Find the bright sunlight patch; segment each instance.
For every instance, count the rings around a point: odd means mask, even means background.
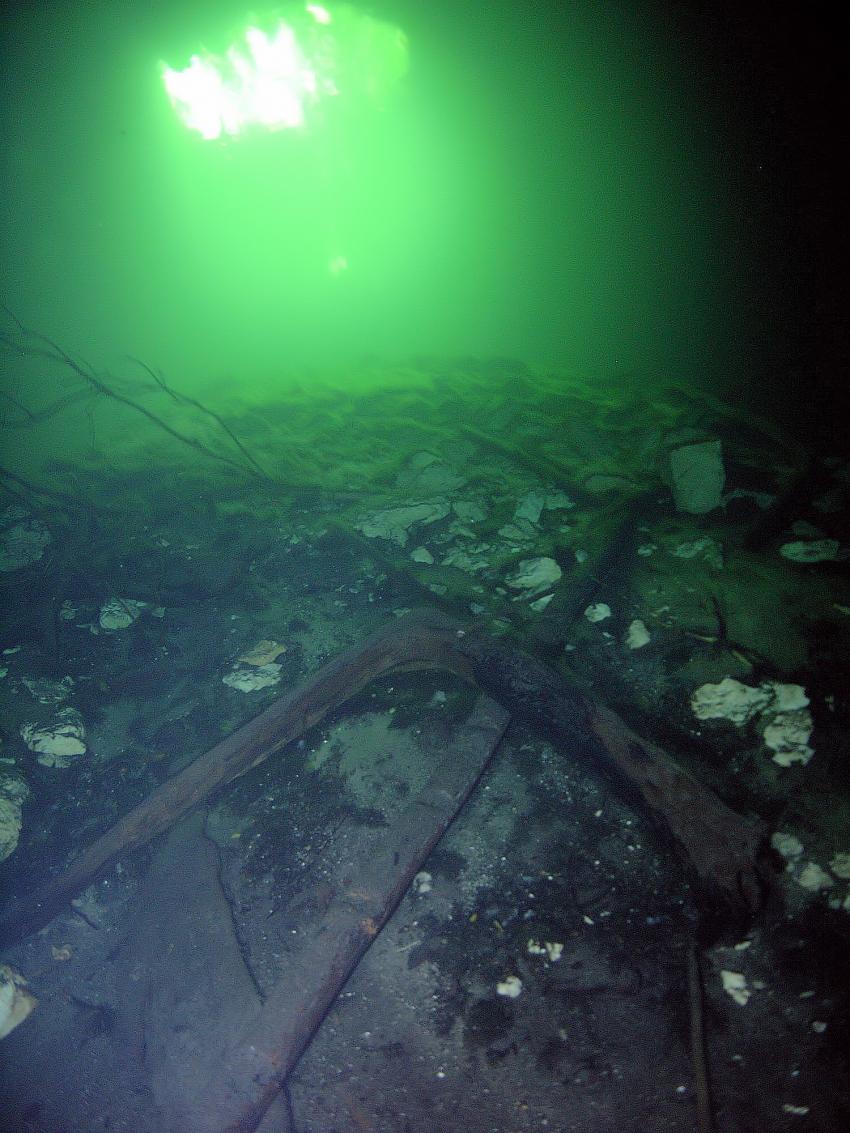
[[[174,108],[184,124],[207,140],[237,136],[253,126],[273,131],[306,127],[310,110],[325,99],[338,97],[379,99],[408,69],[407,39],[401,30],[346,5],[329,7],[308,3],[260,26],[251,25],[221,56],[205,51],[192,56],[187,66],[179,71],[162,64],[163,84]]]

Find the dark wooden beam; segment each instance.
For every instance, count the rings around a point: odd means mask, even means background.
[[[447,668],[480,687],[507,709],[557,739],[571,758],[590,759],[595,768],[612,775],[669,839],[692,876],[713,895],[738,909],[751,910],[758,905],[764,877],[759,858],[765,833],[761,824],[738,815],[656,745],[635,735],[619,716],[566,683],[557,672],[534,657],[435,611],[419,610],[398,619],[329,662],[313,676],[162,785],[89,847],[63,872],[24,900],[10,903],[0,921],[0,947],[4,947],[43,927],[77,894],[94,881],[121,854],[145,844],[206,799],[214,789],[242,775],[309,729],[383,673],[402,667]]]

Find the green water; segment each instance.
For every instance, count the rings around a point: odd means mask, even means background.
[[[706,93],[699,51],[657,6],[386,3],[368,11],[403,30],[409,43],[410,71],[377,100],[338,98],[304,130],[255,131],[238,139],[206,141],[180,123],[162,89],[161,62],[181,67],[202,47],[221,52],[250,14],[238,4],[99,3],[29,5],[10,18],[6,28],[3,177],[3,299],[18,319],[139,394],[132,356],[161,371],[175,388],[222,410],[279,401],[296,385],[304,397],[321,374],[348,392],[397,380],[412,357],[505,356],[615,390],[624,378],[695,385],[720,392],[744,380],[754,348],[746,321],[747,221],[730,191],[721,114]],[[5,445],[22,468],[44,453],[74,459],[93,447],[119,454],[126,418],[99,405],[97,414],[64,411],[37,430],[10,432]],[[14,354],[4,357],[4,387],[33,412],[76,385],[72,374]]]

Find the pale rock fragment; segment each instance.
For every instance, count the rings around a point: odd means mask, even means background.
[[[794,763],[807,764],[815,752],[808,744],[813,728],[812,716],[806,707],[810,702],[802,686],[768,681],[755,688],[743,684],[731,678],[724,678],[721,682],[702,685],[691,695],[691,708],[699,719],[727,719],[741,727],[756,716],[771,717],[764,726],[763,737],[766,746],[774,753],[772,757],[777,764],[787,767]]]
[[[98,623],[101,628],[107,630],[119,630],[127,628],[133,624],[147,607],[148,603],[138,600],[119,598],[111,598],[102,607],[99,614]]]
[[[54,681],[47,678],[22,678],[22,682],[32,696],[42,704],[57,704],[67,699],[73,688],[73,679],[69,676],[65,676],[61,681]]]
[[[773,690],[774,702],[770,707],[778,712],[788,712],[809,707],[810,701],[802,686],[795,684],[786,684],[775,682],[765,682]]]
[[[460,548],[456,548],[448,553],[442,560],[442,566],[450,566],[468,573],[472,574],[485,569],[489,566],[489,560],[482,554],[471,553]],[[445,593],[445,586],[440,592],[433,585],[431,589],[439,593]]]
[[[612,616],[611,608],[605,603],[596,603],[587,607],[584,612],[585,618],[592,623],[598,623]]]
[[[803,846],[799,839],[791,834],[783,832],[774,832],[771,837],[770,843],[772,848],[776,850],[783,858],[790,862],[796,861],[802,856],[803,850]]]
[[[87,749],[85,741],[85,731],[81,715],[74,708],[65,708],[58,712],[53,722],[45,725],[30,724],[21,726],[21,735],[28,748],[37,754],[37,761],[44,766],[58,768],[67,768],[76,756],[84,754]]]
[[[545,504],[545,493],[540,490],[532,490],[526,494],[517,506],[514,513],[514,519],[523,519],[528,521],[533,524],[537,524]]]
[[[830,888],[835,884],[834,879],[827,874],[817,863],[810,861],[805,865],[796,878],[797,883],[803,888],[811,892],[817,893]]]
[[[670,452],[668,457],[667,478],[672,491],[676,509],[694,514],[705,514],[722,505],[725,480],[725,472],[722,455],[722,446],[719,439],[680,447]]]
[[[544,956],[552,963],[558,962],[562,957],[564,945],[560,942],[545,941],[541,944],[537,939],[529,939],[527,943],[527,950],[531,955]]]
[[[0,861],[3,861],[11,855],[17,847],[22,825],[22,806],[29,794],[29,787],[19,775],[2,772],[0,776]]]
[[[498,995],[510,998],[516,998],[522,993],[522,982],[520,978],[514,975],[509,975],[504,980],[500,981],[496,984],[496,991]]]
[[[513,589],[521,589],[527,591],[526,597],[534,597],[553,587],[562,577],[561,569],[555,560],[549,557],[541,557],[520,561],[516,572],[506,579],[506,584]]]
[[[498,529],[498,535],[512,543],[521,545],[533,542],[538,538],[539,532],[529,520],[519,519],[514,522],[504,525]]]
[[[446,517],[451,509],[447,499],[440,498],[372,513],[364,517],[356,526],[368,538],[383,538],[403,546],[407,541],[409,528],[421,524],[430,524]]]
[[[538,523],[543,510],[566,510],[576,507],[575,503],[565,492],[558,490],[533,489],[524,496],[515,510],[514,519],[519,521],[524,520],[534,524]]]
[[[814,754],[814,749],[807,745],[813,730],[812,716],[807,709],[802,709],[794,711],[778,713],[764,729],[763,738],[766,746],[774,752],[772,760],[781,766],[788,767],[795,763],[806,765]]]
[[[423,451],[412,455],[407,467],[397,476],[397,485],[411,494],[425,496],[437,493],[446,493],[463,486],[467,479],[450,465],[433,453]]]
[[[648,644],[651,639],[649,632],[644,622],[640,619],[634,619],[629,626],[625,638],[625,644],[628,649],[635,650],[641,648]]]
[[[270,639],[263,639],[258,642],[247,652],[236,659],[239,663],[260,668],[275,661],[280,654],[287,652],[287,646]]]
[[[411,886],[414,892],[420,895],[424,895],[432,891],[433,887],[433,878],[430,872],[422,870],[418,872],[414,877],[412,881]]]
[[[718,683],[708,683],[697,688],[691,697],[691,708],[698,719],[727,719],[739,726],[743,725],[764,709],[771,702],[773,695],[771,690],[762,686],[755,688],[747,686],[736,680],[727,677]]]
[[[282,665],[275,663],[268,663],[252,668],[242,668],[236,667],[222,678],[223,683],[239,691],[246,692],[256,691],[279,683]]]
[[[5,1037],[28,1017],[37,1004],[37,999],[29,992],[27,981],[16,971],[6,964],[0,964],[0,1039]]]
[[[732,997],[735,1002],[742,1006],[746,1005],[752,993],[747,984],[746,976],[742,973],[726,970],[721,970],[720,974],[723,990]]]

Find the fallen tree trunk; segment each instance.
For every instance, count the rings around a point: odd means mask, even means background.
[[[560,741],[562,745],[614,778],[623,794],[647,816],[712,902],[720,902],[740,911],[753,911],[761,905],[766,879],[759,860],[766,833],[764,825],[736,814],[711,790],[678,765],[661,747],[635,734],[616,713],[567,684],[557,672],[534,657],[475,630],[457,639],[454,652],[468,663],[472,680],[515,715]]]
[[[509,714],[487,696],[480,695],[468,719],[456,729],[425,785],[386,826],[363,830],[347,849],[351,857],[333,879],[334,893],[321,917],[299,919],[287,938],[278,978],[259,1009],[233,1028],[226,1046],[205,1062],[212,1070],[184,1096],[185,1126],[195,1133],[244,1133],[256,1129],[349,977],[411,886],[413,879],[473,791],[490,762],[509,721]]]
[[[595,766],[615,775],[672,842],[685,865],[705,888],[737,908],[752,909],[758,904],[762,880],[757,857],[765,834],[761,826],[730,811],[714,793],[683,770],[660,748],[637,737],[617,715],[565,683],[559,674],[528,654],[500,643],[481,630],[468,630],[439,612],[424,610],[406,615],[339,655],[312,677],[163,784],[90,846],[62,873],[27,898],[10,904],[0,922],[0,947],[4,947],[43,927],[77,894],[98,877],[119,855],[147,843],[208,797],[214,789],[242,775],[312,727],[381,674],[399,668],[447,668],[480,687],[510,711],[569,744],[572,752],[592,759]]]

